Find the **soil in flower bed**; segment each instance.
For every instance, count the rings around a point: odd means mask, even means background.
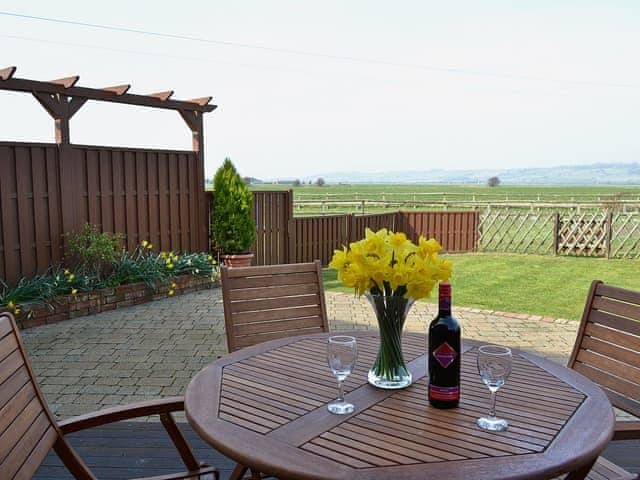
[[[198,277],[190,275],[180,275],[160,284],[152,289],[143,283],[129,284],[87,292],[83,292],[55,297],[50,300],[48,305],[39,303],[35,304],[21,304],[22,312],[15,318],[19,328],[25,329],[48,324],[56,323],[67,319],[96,314],[102,312],[170,297],[169,291],[173,291],[173,295],[178,295],[219,286],[219,280],[212,280],[208,277]]]

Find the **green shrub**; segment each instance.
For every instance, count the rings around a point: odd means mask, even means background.
[[[99,279],[103,277],[123,249],[122,245],[123,235],[106,232],[101,233],[96,226],[85,224],[79,233],[69,233],[68,237],[69,251],[78,262],[78,269],[82,272],[95,276]]]
[[[222,166],[218,169],[214,178],[214,207],[212,223],[212,236],[215,249],[224,254],[248,253],[256,238],[256,226],[252,216],[253,195],[237,172],[230,159],[226,158]]]

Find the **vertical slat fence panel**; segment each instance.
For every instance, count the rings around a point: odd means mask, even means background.
[[[444,251],[451,253],[458,253],[475,251],[476,246],[478,213],[474,211],[462,212],[412,212],[400,211],[398,215],[397,230],[405,232],[412,241],[417,242],[421,235],[427,238],[435,238],[442,244]]]
[[[7,142],[0,142],[0,267],[0,279],[13,286],[21,276],[30,277],[60,263],[63,257],[64,234],[87,223],[98,226],[101,230],[125,234],[127,248],[134,249],[141,239],[150,239],[157,248],[181,251],[194,251],[193,245],[198,245],[197,234],[200,222],[208,223],[208,219],[199,219],[197,210],[200,191],[193,191],[203,183],[194,176],[198,173],[196,153],[185,152],[104,147]]]

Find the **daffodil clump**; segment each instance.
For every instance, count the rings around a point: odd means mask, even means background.
[[[208,277],[213,281],[217,279],[219,274],[219,267],[213,256],[206,253],[164,252],[154,252],[152,242],[143,239],[133,252],[122,250],[119,256],[109,265],[108,274],[99,275],[86,268],[86,264],[81,264],[75,272],[68,268],[60,269],[51,268],[45,273],[28,279],[24,278],[20,279],[15,287],[10,287],[0,279],[0,312],[5,308],[17,315],[28,312],[23,306],[34,302],[49,304],[50,299],[62,295],[75,295],[101,288],[141,282],[153,289],[161,282],[166,282],[177,276],[186,274],[203,277]],[[171,282],[167,291],[168,296],[175,295],[178,284]]]
[[[337,270],[339,279],[346,287],[354,288],[358,296],[368,292],[374,295],[399,296],[416,299],[428,297],[438,282],[449,280],[451,275],[452,263],[437,256],[442,249],[439,242],[433,238],[428,240],[421,236],[417,245],[412,242],[401,232],[394,232],[384,229],[374,232],[367,228],[364,239],[350,244],[348,248],[335,251],[329,267]]]

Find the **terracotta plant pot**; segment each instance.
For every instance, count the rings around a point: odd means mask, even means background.
[[[220,258],[224,264],[229,267],[244,267],[251,266],[252,261],[254,257],[254,253],[249,253],[247,254],[224,254],[220,256]]]

